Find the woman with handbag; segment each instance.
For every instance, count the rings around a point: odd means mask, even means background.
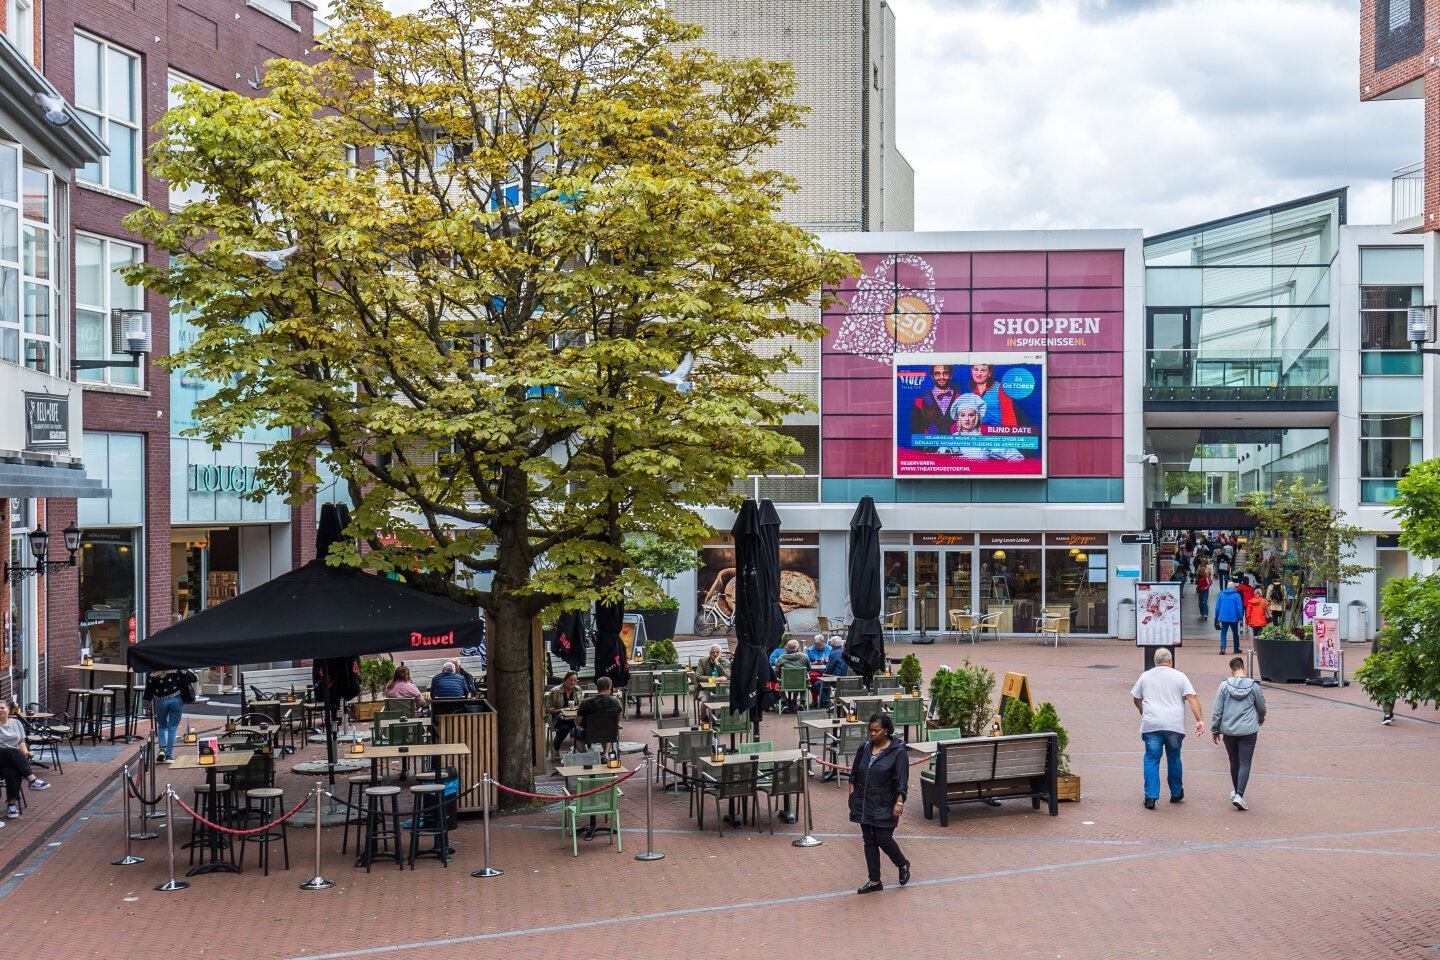
[[[908,789],[908,757],[904,744],[894,737],[894,725],[889,715],[882,712],[871,716],[868,725],[868,741],[856,752],[850,776],[849,809],[851,822],[860,824],[868,873],[868,880],[856,893],[865,894],[884,889],[880,877],[880,854],[882,850],[898,869],[900,886],[906,885],[910,878],[910,863],[894,840],[894,832],[902,815]]]
[[[157,762],[173,763],[176,734],[183,711],[183,703],[195,701],[194,686],[199,678],[191,671],[182,669],[175,671],[158,670],[149,672],[143,694],[143,699],[151,704],[153,717],[157,732]]]

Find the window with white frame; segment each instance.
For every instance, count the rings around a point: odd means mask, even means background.
[[[129,354],[111,352],[110,313],[111,309],[141,309],[143,305],[143,290],[126,282],[120,273],[124,268],[142,260],[142,247],[105,237],[76,233],[75,276],[76,358],[91,360],[128,360]],[[142,385],[140,368],[136,366],[77,371],[77,379],[85,382],[137,387]]]
[[[5,35],[29,63],[34,63],[34,0],[6,0],[6,10]]]
[[[0,360],[23,365],[47,373],[58,373],[59,338],[62,327],[57,318],[56,283],[56,248],[52,222],[54,203],[52,178],[48,170],[24,162],[23,152],[18,145],[0,141]]]
[[[167,110],[174,109],[181,105],[181,98],[175,89],[182,84],[194,83],[208,90],[220,89],[189,76],[170,70],[167,75]],[[206,190],[201,186],[193,183],[182,190],[171,185],[169,191],[169,206],[172,211],[206,197]]]
[[[135,196],[141,195],[141,158],[143,150],[141,127],[143,117],[139,57],[135,54],[79,32],[75,36],[75,106],[81,120],[109,147],[109,155],[79,169],[77,177],[81,181]]]

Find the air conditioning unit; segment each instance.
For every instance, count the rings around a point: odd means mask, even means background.
[[[1407,316],[1408,341],[1413,344],[1430,343],[1436,342],[1437,337],[1436,308],[1434,304],[1419,306],[1408,307]]]
[[[115,353],[144,354],[152,351],[152,323],[151,312],[142,310],[114,309],[111,312],[111,351]]]

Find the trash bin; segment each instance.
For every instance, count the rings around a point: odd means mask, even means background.
[[[1118,602],[1117,619],[1117,637],[1122,640],[1135,640],[1137,635],[1137,617],[1135,600],[1128,598],[1123,598]]]
[[[1368,620],[1368,610],[1364,602],[1359,600],[1353,600],[1347,606],[1347,629],[1346,638],[1347,642],[1361,643],[1370,641]]]

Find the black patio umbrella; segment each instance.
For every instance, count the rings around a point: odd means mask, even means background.
[[[624,619],[624,602],[598,602],[595,609],[596,633],[594,642],[595,654],[595,677],[609,677],[617,689],[628,685],[629,667],[621,636]],[[583,648],[580,660],[583,664]]]
[[[873,677],[885,664],[884,635],[880,620],[882,612],[882,596],[880,534],[882,526],[872,498],[867,495],[860,500],[850,522],[848,568],[850,605],[853,618],[842,653],[849,666],[863,677],[868,687]]]
[[[483,611],[417,590],[403,583],[351,568],[327,566],[323,551],[317,559],[156,633],[128,648],[129,664],[136,670],[191,668],[223,663],[249,664],[305,658],[316,660],[326,684],[319,694],[338,706],[351,684],[349,666],[357,656],[407,650],[450,650],[485,644]],[[334,712],[326,710],[327,739],[333,751]]]
[[[585,666],[586,660],[583,618],[579,612],[568,611],[561,614],[555,625],[550,643],[550,652],[561,659],[573,670],[577,670]]]
[[[775,619],[778,609],[778,516],[772,529],[775,545],[773,557],[769,556],[762,526],[762,512],[753,500],[747,499],[742,505],[732,530],[735,555],[735,624],[737,647],[731,666],[730,687],[730,709],[735,712],[748,712],[755,721],[758,714],[774,702],[775,682],[767,655],[778,639],[780,626]],[[766,585],[767,574],[773,574],[774,588],[772,593]]]

